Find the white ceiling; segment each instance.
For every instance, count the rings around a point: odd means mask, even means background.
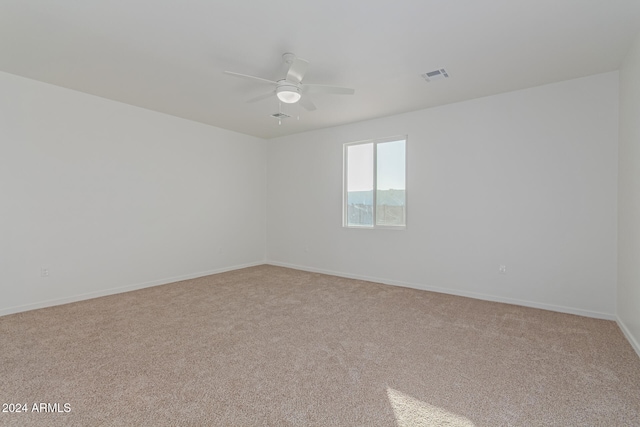
[[[161,112],[260,137],[267,138],[359,121],[618,69],[640,26],[640,0],[320,0],[246,0],[242,1],[200,0],[1,0],[0,5],[0,70]],[[353,87],[356,95],[318,95],[313,99],[318,109],[310,113],[296,105],[285,105],[282,111],[293,116],[281,124],[269,115],[279,111],[276,97],[250,104],[244,101],[269,91],[269,87],[223,74],[223,69],[273,79],[285,77],[281,54],[291,51],[311,63],[304,82]],[[451,78],[427,84],[419,75],[445,66]]]

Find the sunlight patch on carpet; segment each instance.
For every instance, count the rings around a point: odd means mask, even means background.
[[[395,416],[398,427],[423,427],[438,425],[436,426],[459,427],[474,427],[474,425],[469,419],[447,411],[439,407],[431,405],[391,388],[387,388],[387,395]]]

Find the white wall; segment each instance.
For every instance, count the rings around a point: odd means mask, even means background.
[[[629,51],[620,72],[620,135],[619,158],[618,203],[618,252],[619,256],[618,269],[618,283],[617,296],[618,322],[640,356],[640,33]]]
[[[267,261],[276,264],[458,294],[613,319],[616,311],[618,74],[613,72],[390,117],[268,140]],[[402,134],[408,134],[408,225],[406,231],[345,229],[341,227],[343,143]],[[507,265],[507,275],[498,274],[499,264]]]
[[[0,315],[33,308],[196,276],[265,261],[265,233],[266,149],[264,140],[219,129],[0,72]],[[49,268],[50,277],[40,277],[42,267]]]

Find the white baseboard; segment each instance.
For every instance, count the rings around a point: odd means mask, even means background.
[[[414,283],[395,281],[373,277],[321,269],[310,267],[267,260],[266,264],[311,272],[331,275],[348,278],[368,281],[429,291],[495,302],[505,303],[576,315],[607,320],[616,320],[616,315],[593,311],[570,307],[534,302],[472,292],[437,287]]]
[[[615,315],[569,307],[527,301],[471,292],[455,290],[414,283],[395,281],[374,277],[341,272],[267,260],[189,274],[135,284],[82,294],[0,309],[0,316],[64,304],[110,295],[196,278],[219,273],[266,264],[299,270],[343,277],[417,289],[472,298],[496,302],[512,304],[589,317],[616,321],[627,338],[640,356],[640,346],[630,333],[624,324]]]
[[[65,304],[94,298],[126,292],[167,284],[171,283],[225,272],[260,265],[264,265],[266,261],[259,261],[259,262],[244,264],[217,269],[161,279],[135,284],[112,288],[60,298],[42,301],[24,305],[0,309],[0,316]]]
[[[638,341],[632,334],[629,330],[624,322],[618,317],[616,317],[616,321],[619,327],[635,351],[638,355],[640,358],[640,344]]]

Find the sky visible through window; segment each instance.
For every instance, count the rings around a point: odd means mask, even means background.
[[[387,190],[391,189],[400,190],[405,190],[405,140],[391,142],[378,144],[377,149],[377,190]]]
[[[348,146],[348,192],[359,191],[373,191],[373,143]]]
[[[392,189],[401,190],[405,190],[405,140],[391,142],[379,143],[377,147],[377,184],[378,190],[387,190]],[[373,143],[369,143],[350,146],[348,157],[348,192],[361,191],[373,191]]]

